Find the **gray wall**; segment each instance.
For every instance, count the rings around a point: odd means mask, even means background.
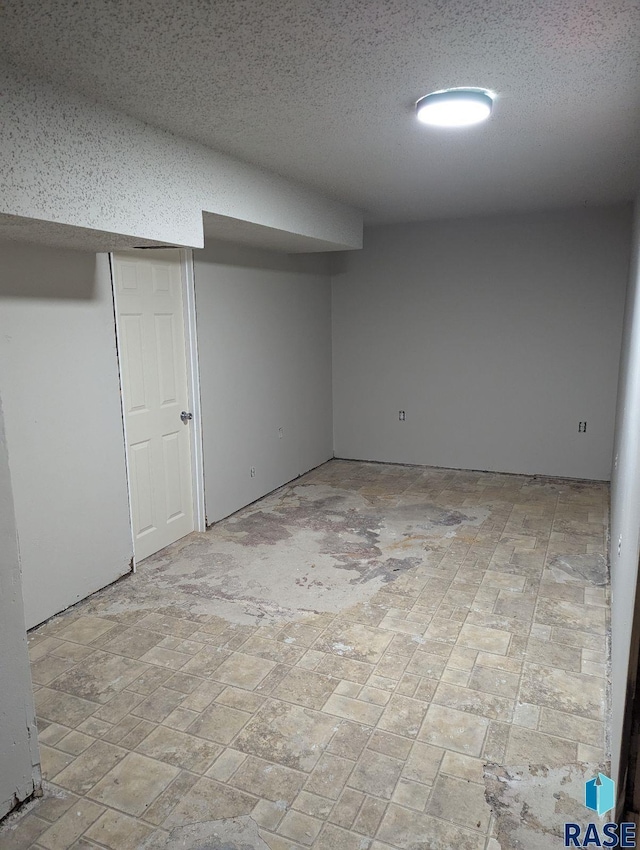
[[[630,211],[629,206],[369,228],[365,230],[365,250],[342,255],[343,269],[333,278],[334,450],[338,457],[598,479],[610,478],[619,351],[629,253]],[[580,419],[587,421],[587,434],[577,434]],[[397,421],[400,409],[406,410],[406,422]]]
[[[331,293],[325,258],[285,255],[221,243],[210,242],[203,251],[195,252],[196,301],[202,410],[207,522],[216,521],[332,457],[331,341]],[[249,476],[250,467],[257,469],[255,479]]]
[[[632,628],[636,598],[636,586],[640,549],[639,543],[640,519],[640,200],[636,205],[631,266],[627,296],[620,372],[611,497],[611,549],[610,554],[612,593],[611,621],[612,625],[612,714],[611,739],[613,778],[618,775]]]
[[[12,493],[2,407],[0,402],[0,663],[0,818],[40,787],[41,781],[33,700],[21,589],[20,570]]]
[[[23,574],[23,589],[27,627],[33,626],[128,572],[132,551],[110,277],[107,256],[3,241],[0,246],[0,392],[3,398]]]

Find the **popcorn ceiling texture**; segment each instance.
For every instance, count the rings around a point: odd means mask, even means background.
[[[634,107],[640,95],[640,5],[628,0],[510,0],[426,0],[328,0],[322,3],[291,0],[224,0],[177,3],[172,0],[82,0],[5,0],[0,45],[7,61],[144,120],[317,188],[366,211],[371,221],[398,221],[631,199],[638,178],[640,114]],[[468,85],[487,86],[499,94],[493,117],[486,125],[461,132],[435,132],[417,124],[411,111],[417,98],[434,89]],[[151,166],[152,176],[160,179],[163,171]]]
[[[266,228],[283,233],[290,250],[295,249],[296,236],[306,251],[312,243],[316,250],[356,248],[361,246],[362,222],[361,214],[301,186],[242,163],[66,91],[7,68],[0,72],[3,114],[0,126],[1,209],[0,234],[93,250],[159,243],[199,247],[203,246],[203,211]],[[63,225],[84,228],[84,232],[65,232]],[[109,240],[105,234],[131,237],[127,240]],[[40,220],[35,228],[22,218]],[[233,229],[227,223],[226,236],[233,237]]]

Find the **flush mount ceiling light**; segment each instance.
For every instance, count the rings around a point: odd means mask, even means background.
[[[494,97],[493,93],[487,90],[478,88],[454,88],[431,93],[418,100],[416,104],[416,112],[418,120],[428,125],[444,127],[461,127],[475,124],[487,119],[491,113]]]

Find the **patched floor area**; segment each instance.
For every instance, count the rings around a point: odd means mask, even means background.
[[[1,848],[132,850],[163,847],[346,850],[451,850],[510,850],[519,832],[510,819],[505,832],[503,786],[485,789],[485,766],[496,776],[524,776],[530,765],[575,772],[605,762],[605,699],[609,599],[604,556],[609,487],[604,484],[333,460],[204,533],[192,536],[143,563],[135,576],[128,577],[29,634],[46,794],[0,831]],[[544,796],[558,818],[566,801]],[[552,834],[542,831],[540,848]]]

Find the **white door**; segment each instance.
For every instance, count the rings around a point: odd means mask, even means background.
[[[179,251],[169,249],[113,254],[115,304],[116,308],[135,558],[138,562],[194,530],[193,493],[191,466],[190,420],[180,414],[190,413],[183,308],[183,288]]]

